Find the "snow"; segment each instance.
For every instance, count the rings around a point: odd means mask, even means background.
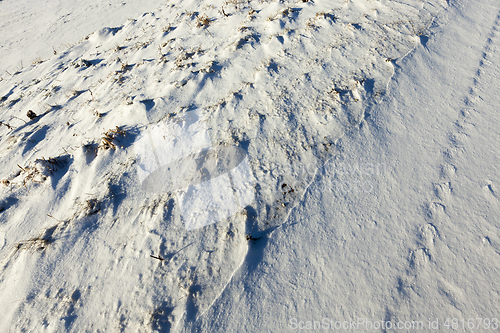
[[[172,1],[141,4],[112,1],[83,3],[5,0],[0,2],[2,72],[0,76],[0,278],[0,331],[185,332],[279,332],[310,328],[335,329],[336,323],[355,321],[359,326],[336,329],[348,331],[400,331],[405,329],[366,326],[366,321],[396,324],[422,321],[423,328],[405,328],[409,331],[430,330],[446,331],[454,317],[464,332],[471,317],[477,331],[494,328],[500,305],[498,271],[500,262],[498,145],[499,139],[497,79],[500,75],[500,9],[494,0],[484,0],[480,6],[467,0],[233,1]]]
[[[130,2],[126,1],[90,1],[77,5],[71,2],[58,0],[25,0],[21,1],[7,0],[2,0],[2,9],[0,13],[0,30],[2,34],[2,42],[0,46],[0,57],[2,61],[2,70],[6,70],[12,73],[33,63],[47,59],[55,52],[63,51],[80,40],[88,34],[100,29],[105,25],[117,26],[121,25],[128,19],[133,19],[144,12],[152,11],[166,2],[164,1]]]

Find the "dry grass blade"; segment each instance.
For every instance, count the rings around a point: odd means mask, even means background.
[[[211,21],[207,15],[205,14],[204,14],[200,16],[197,16],[197,27],[201,27],[204,28],[208,27]]]
[[[3,122],[0,121],[0,126],[2,126],[2,125],[7,127],[9,129],[14,129],[10,124]]]
[[[111,149],[109,148],[116,149],[117,147],[115,143],[115,142],[119,142],[118,138],[121,137],[126,137],[126,132],[118,127],[117,125],[115,129],[111,129],[103,133],[103,137],[101,139],[101,143],[98,148]]]

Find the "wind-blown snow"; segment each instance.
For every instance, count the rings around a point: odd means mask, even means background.
[[[0,331],[228,331],[288,331],[313,321],[370,319],[389,322],[439,320],[443,331],[445,318],[496,318],[498,306],[498,268],[500,249],[498,216],[498,122],[496,118],[500,8],[491,0],[480,6],[458,0],[247,1],[170,1],[153,10],[124,20],[116,1],[80,31],[78,17],[55,29],[43,23],[55,21],[48,15],[40,23],[25,17],[26,31],[14,30],[16,23],[5,20],[0,29],[13,32],[2,44],[1,58],[7,58],[0,81],[0,177],[3,187],[0,193]],[[21,54],[24,43],[34,42],[33,29],[46,39],[76,44],[56,51],[35,61],[15,70],[6,48]],[[0,3],[0,10],[21,16],[40,5],[26,0]],[[53,15],[85,13],[91,8],[53,2],[42,10]]]

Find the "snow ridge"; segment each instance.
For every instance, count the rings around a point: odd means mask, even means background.
[[[45,61],[41,60],[0,80],[0,147],[3,190],[0,194],[0,219],[2,234],[0,284],[17,288],[0,288],[0,297],[6,300],[0,310],[6,314],[0,329],[54,331],[108,331],[116,327],[121,331],[189,330],[218,303],[229,288],[242,283],[248,268],[256,267],[267,250],[266,244],[276,230],[282,230],[296,208],[304,204],[304,197],[324,166],[342,151],[342,141],[369,121],[369,110],[383,99],[397,63],[423,41],[437,12],[446,5],[441,1],[236,1],[176,1],[117,27],[104,27]],[[255,201],[238,213],[213,225],[186,232],[176,192],[147,193],[137,178],[137,140],[144,131],[158,123],[182,122],[188,112],[199,111],[213,146],[244,148],[255,184]]]

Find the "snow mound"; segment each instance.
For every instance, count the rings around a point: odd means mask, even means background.
[[[284,223],[305,192],[320,166],[336,156],[341,138],[370,119],[370,108],[384,96],[395,65],[419,44],[444,1],[390,1],[233,1],[176,1],[117,27],[105,27],[53,57],[0,80],[0,163],[3,188],[0,195],[0,224],[4,233],[0,285],[13,286],[0,290],[3,329],[50,331],[110,330],[118,327],[122,331],[185,330],[211,306],[246,257],[250,241],[269,236]],[[147,137],[159,127],[176,142],[157,166]],[[211,176],[181,174],[180,169],[199,171],[196,160],[215,161],[227,152],[225,170],[213,166]],[[171,162],[169,174],[162,171],[167,190],[149,191],[159,183],[147,176]],[[237,192],[234,203],[228,204],[231,191]],[[152,143],[163,148],[161,135]],[[213,180],[207,188],[193,186]],[[194,152],[201,155],[177,162]],[[194,133],[186,129],[194,123],[198,126]],[[201,213],[224,211],[216,216]]]

